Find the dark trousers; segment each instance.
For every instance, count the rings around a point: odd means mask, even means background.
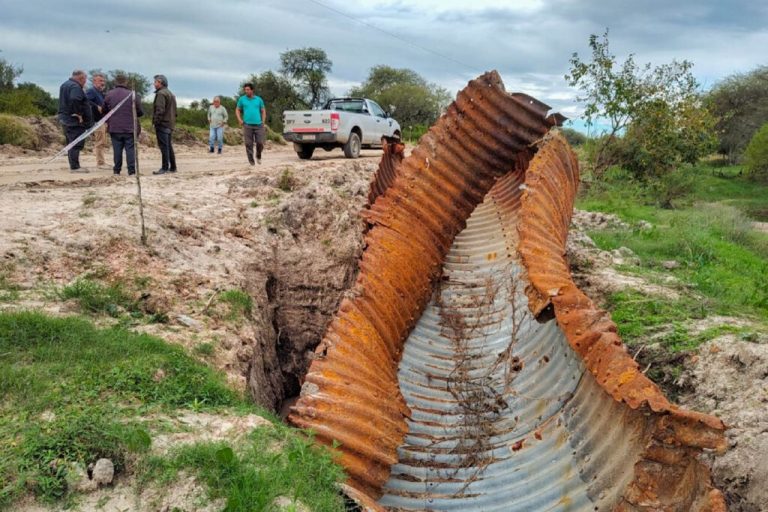
[[[121,171],[123,160],[123,150],[125,150],[126,155],[128,174],[134,174],[135,170],[135,153],[134,138],[132,133],[110,133],[113,150],[114,160],[113,172],[118,173]]]
[[[155,124],[155,129],[159,148],[161,152],[161,158],[162,162],[161,169],[166,170],[171,170],[175,171],[177,167],[172,142],[172,130],[169,128],[165,128]]]
[[[70,169],[74,170],[80,168],[79,155],[85,144],[85,139],[83,139],[68,151],[68,157]],[[82,126],[64,126],[65,137],[68,145],[86,131],[86,128]]]
[[[265,128],[263,124],[258,125],[244,124],[243,127],[243,133],[248,161],[253,164],[254,163],[253,150],[254,140],[256,143],[256,158],[260,159],[263,151],[265,140]]]

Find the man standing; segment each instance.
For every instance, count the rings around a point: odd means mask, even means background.
[[[75,70],[70,78],[60,86],[58,120],[63,127],[67,144],[69,144],[78,138],[92,123],[92,112],[84,91],[87,75],[83,70]],[[79,155],[84,146],[85,142],[81,140],[67,152],[71,172],[87,173],[88,169],[80,168]]]
[[[93,121],[95,122],[101,119],[104,114],[104,90],[106,83],[106,76],[102,73],[96,73],[91,76],[92,87],[88,89],[86,96],[91,105],[93,116]],[[102,125],[93,132],[94,150],[98,168],[105,168],[104,149],[106,146],[106,135],[107,129],[106,125]]]
[[[136,167],[134,136],[138,126],[134,123],[133,112],[130,99],[120,106],[107,122],[113,148],[114,162],[113,173],[117,175],[121,174],[123,149],[126,155],[128,175],[135,175]],[[125,98],[131,95],[132,91],[127,88],[128,80],[127,75],[119,74],[115,77],[115,88],[107,93],[104,102],[104,113],[114,110]],[[134,101],[137,117],[141,117],[143,113],[140,97],[136,95]]]
[[[209,106],[208,113],[208,119],[210,128],[209,141],[209,152],[214,153],[214,143],[218,141],[218,154],[222,154],[223,139],[224,129],[228,121],[228,114],[226,108],[221,105],[221,101],[219,96],[214,96],[212,105]]]
[[[266,120],[266,114],[265,105],[261,97],[254,95],[253,84],[247,82],[244,86],[245,95],[240,97],[237,102],[236,113],[239,123],[243,128],[243,132],[247,156],[250,165],[255,165],[253,154],[253,147],[254,139],[256,142],[256,162],[261,164],[261,157],[266,137],[266,133],[264,124]]]
[[[168,88],[167,78],[163,75],[154,75],[155,96],[153,106],[153,122],[161,155],[162,163],[160,169],[152,173],[156,174],[175,173],[177,170],[175,156],[172,143],[172,133],[175,127],[177,109],[176,98]]]

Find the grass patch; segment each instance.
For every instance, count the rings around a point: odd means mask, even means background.
[[[0,144],[8,144],[18,146],[27,149],[40,149],[40,139],[33,129],[22,119],[15,116],[4,114],[0,114]]]
[[[10,276],[13,270],[13,266],[9,264],[0,265],[0,302],[13,302],[19,299],[19,292],[21,288],[10,280]]]
[[[147,448],[149,436],[135,419],[153,412],[177,409],[198,409],[215,410],[227,407],[254,411],[241,395],[227,387],[223,377],[184,353],[182,348],[169,345],[157,338],[133,333],[120,328],[98,329],[86,320],[77,318],[53,318],[37,313],[0,313],[0,474],[0,508],[8,507],[29,489],[43,501],[61,500],[71,493],[67,479],[72,464],[86,465],[102,457],[110,458],[120,472],[125,469],[132,454]]]
[[[674,259],[683,265],[670,273],[705,297],[710,313],[768,318],[768,288],[765,284],[768,273],[768,236],[752,229],[747,214],[749,208],[768,208],[768,187],[757,184],[737,175],[733,169],[700,169],[700,179],[694,189],[681,203],[687,206],[671,210],[655,209],[641,184],[610,179],[592,188],[579,199],[577,206],[584,209],[615,213],[631,224],[645,219],[655,226],[649,230],[608,230],[589,233],[600,248],[610,250],[625,246],[633,250],[642,260],[641,272],[659,268],[662,261]]]
[[[209,342],[203,342],[196,345],[193,350],[194,354],[204,357],[208,357],[213,355],[215,347],[213,343]]]
[[[256,428],[241,446],[233,446],[227,443],[204,443],[183,447],[170,458],[153,458],[148,461],[144,478],[171,482],[183,470],[191,470],[208,485],[211,499],[226,498],[226,511],[234,512],[260,510],[270,510],[275,499],[282,496],[299,501],[314,511],[323,512],[344,511],[343,500],[334,487],[344,479],[343,471],[333,462],[330,451],[315,446],[310,438],[300,437],[293,431],[277,424],[274,428]]]
[[[225,316],[229,320],[237,320],[243,318],[250,318],[253,305],[253,300],[250,295],[243,291],[238,289],[232,289],[221,292],[219,296],[219,301],[225,304],[229,307],[229,313]]]
[[[94,280],[86,278],[81,278],[62,288],[58,291],[58,295],[62,300],[74,299],[79,305],[83,311],[98,314],[106,314],[113,317],[118,317],[121,311],[134,312],[139,312],[137,301],[126,292],[124,286],[120,283],[114,283],[106,285]]]
[[[650,339],[673,351],[689,349],[697,345],[698,337],[690,336],[684,325],[685,321],[705,318],[709,310],[708,301],[698,301],[687,298],[673,300],[632,291],[624,291],[611,294],[608,298],[606,306],[611,310],[613,320],[617,324],[620,335],[627,345],[634,346]]]

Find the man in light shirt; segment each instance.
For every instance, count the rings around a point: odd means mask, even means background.
[[[221,100],[219,96],[215,96],[213,99],[213,103],[209,106],[207,115],[210,129],[209,140],[209,152],[212,153],[214,152],[215,143],[218,142],[218,154],[222,153],[224,130],[228,120],[228,114],[226,108],[221,105]]]

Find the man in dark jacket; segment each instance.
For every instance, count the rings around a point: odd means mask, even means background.
[[[177,171],[175,156],[172,144],[172,133],[175,127],[177,109],[175,97],[168,88],[167,78],[163,75],[154,75],[155,96],[153,106],[153,124],[155,128],[158,144],[161,153],[162,163],[161,168],[152,174],[158,174],[173,173]]]
[[[135,174],[136,164],[134,136],[138,136],[138,130],[133,118],[133,110],[130,99],[117,108],[123,100],[133,93],[127,88],[128,80],[126,75],[118,74],[115,78],[115,88],[108,92],[104,101],[104,114],[118,108],[108,120],[107,124],[113,147],[114,164],[113,171],[115,175],[120,175],[122,166],[122,154],[125,149],[126,155],[128,175]],[[137,117],[141,117],[143,113],[140,97],[136,94],[134,101]]]
[[[87,79],[86,73],[81,70],[75,70],[70,78],[60,86],[58,118],[60,123],[63,127],[67,143],[67,145],[84,133],[86,129],[92,125],[92,115],[91,108],[83,88]],[[82,140],[68,151],[68,156],[71,172],[89,172],[80,167],[79,155],[86,141]]]
[[[106,76],[100,72],[96,72],[91,75],[92,86],[86,92],[86,96],[91,105],[91,109],[94,123],[98,121],[104,116],[104,91],[106,84]],[[106,125],[102,125],[93,132],[93,148],[97,163],[97,167],[101,168],[105,168],[104,150],[106,146]]]

